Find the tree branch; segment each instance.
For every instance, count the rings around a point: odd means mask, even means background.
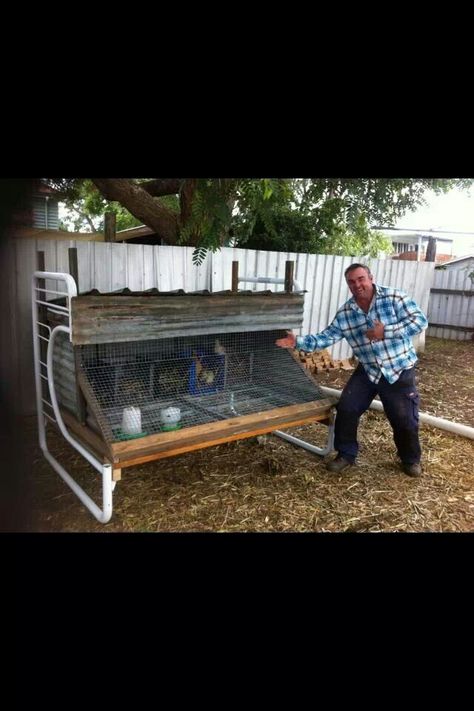
[[[166,195],[178,194],[183,181],[180,179],[176,179],[154,179],[140,184],[140,187],[154,197],[158,197]]]
[[[155,232],[168,244],[177,244],[178,238],[178,218],[177,214],[165,207],[156,200],[143,188],[126,179],[114,179],[92,178],[91,180],[106,200],[120,202],[129,212]]]
[[[93,223],[91,219],[88,215],[84,214],[83,217],[85,218],[92,230],[92,232],[97,232],[97,230]]]

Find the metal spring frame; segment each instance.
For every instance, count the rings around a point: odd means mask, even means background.
[[[34,363],[38,422],[39,444],[46,459],[99,522],[106,523],[111,519],[113,508],[112,494],[116,484],[112,479],[112,465],[101,462],[71,436],[66,428],[59,409],[55,389],[53,371],[53,349],[56,336],[61,332],[67,333],[71,339],[71,298],[77,295],[76,283],[70,274],[35,271],[32,278],[32,306]],[[45,417],[56,423],[65,439],[102,474],[102,508],[100,508],[69,474],[48,450],[45,431]],[[38,305],[45,306],[65,316],[69,322],[68,326],[59,325],[52,329],[46,324],[39,321],[38,312]],[[56,291],[38,287],[38,279],[51,279],[65,282],[66,291]],[[46,299],[47,292],[66,297],[67,306],[49,305]],[[41,362],[40,340],[47,342],[47,363]],[[50,401],[43,399],[42,380],[46,380],[49,388]],[[53,410],[54,417],[44,410],[45,405]],[[40,334],[39,327],[46,329],[48,337]],[[41,369],[46,369],[46,375]]]
[[[53,352],[56,336],[61,332],[68,334],[71,340],[71,298],[77,295],[77,287],[73,278],[70,274],[41,271],[35,271],[32,277],[32,309],[34,362],[38,424],[39,444],[46,459],[87,508],[100,523],[106,523],[110,521],[113,511],[113,493],[116,483],[112,478],[112,465],[102,463],[69,434],[59,410],[55,389],[53,370]],[[62,466],[48,450],[45,431],[45,417],[56,423],[65,439],[102,475],[102,508],[99,507]],[[321,448],[281,431],[276,430],[272,433],[289,442],[320,456],[324,456],[332,451],[334,439],[334,417],[332,413],[328,429],[328,440],[326,446]],[[47,324],[38,321],[38,305],[43,305],[67,317],[69,326],[59,325],[53,329]],[[49,279],[65,282],[66,291],[57,291],[39,287],[38,279]],[[66,297],[67,307],[48,304],[46,297],[47,292]],[[47,363],[41,362],[40,340],[47,342]],[[46,380],[49,388],[50,402],[43,398],[41,380]],[[47,330],[48,337],[39,334],[39,326]],[[44,410],[44,406],[51,408],[54,414],[54,418]],[[38,292],[43,292],[43,299],[39,296]],[[46,374],[41,372],[42,367],[46,369]],[[240,414],[233,409],[233,414]]]

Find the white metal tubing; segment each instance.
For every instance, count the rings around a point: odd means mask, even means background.
[[[38,304],[44,305],[51,309],[61,313],[66,313],[69,317],[69,308],[61,306],[57,304],[53,304],[47,301],[46,301],[38,299],[36,300]]]
[[[38,305],[36,295],[36,279],[47,279],[62,280],[66,282],[67,293],[59,292],[70,298],[78,294],[74,279],[68,274],[36,271],[33,275],[32,280],[32,306],[34,362],[39,443],[44,455],[47,460],[99,522],[106,523],[110,520],[113,511],[112,500],[112,495],[116,482],[112,482],[112,468],[110,464],[103,464],[97,460],[74,439],[69,434],[60,415],[54,388],[52,361],[54,339],[55,333],[51,332],[51,338],[48,349],[47,363],[45,365],[40,359],[38,320]],[[103,503],[103,510],[100,509],[49,452],[46,441],[44,416],[53,419],[43,411],[43,401],[52,409],[57,418],[57,423],[63,435],[102,475]],[[51,404],[42,398],[41,375],[40,366],[46,366],[50,378],[48,382],[50,391]],[[65,330],[70,336],[70,329],[59,325],[54,331]]]
[[[65,482],[100,523],[107,523],[111,518],[113,512],[112,499],[112,491],[116,482],[112,482],[112,470],[111,465],[103,464],[102,469],[103,508],[102,510],[65,470],[61,465],[50,453],[47,449],[43,449],[43,453],[45,457],[51,465],[59,474]]]
[[[67,292],[57,291],[52,289],[48,289],[36,286],[35,289],[36,291],[41,292],[52,294],[63,295],[67,295]]]
[[[106,523],[110,520],[112,513],[112,492],[115,484],[112,480],[112,469],[110,464],[104,464],[98,460],[76,440],[70,435],[64,424],[58,405],[55,391],[53,371],[53,352],[56,336],[61,332],[70,333],[70,328],[60,325],[53,329],[48,347],[47,358],[48,381],[51,400],[59,428],[65,439],[87,459],[102,475],[103,505],[102,511],[87,494],[51,455],[47,458],[66,482],[100,523]],[[55,466],[52,461],[56,462]]]
[[[36,284],[37,274],[41,274],[41,272],[34,272],[32,279],[32,321],[33,339],[34,361],[36,400],[38,425],[39,443],[44,453],[46,446],[45,429],[42,403],[43,401],[42,395],[41,374],[40,368],[43,364],[40,358],[40,351],[38,321],[38,309],[36,301]]]
[[[74,279],[70,274],[66,273],[53,272],[39,271],[34,271],[33,278],[47,279],[56,280],[63,280],[66,284],[67,292],[59,292],[55,291],[54,293],[59,294],[63,293],[64,295],[72,297],[77,295],[77,288],[76,283]],[[36,284],[33,285],[36,287]],[[44,291],[48,291],[47,289]]]
[[[33,320],[34,324],[37,305],[36,301],[43,303],[35,292],[38,287],[36,280],[39,279],[49,279],[57,281],[60,280],[65,282],[66,288],[66,292],[53,291],[54,294],[63,295],[69,298],[68,306],[70,310],[70,298],[77,296],[77,286],[75,280],[70,274],[66,273],[40,271],[36,271],[33,273],[32,282]],[[69,325],[71,325],[71,315],[69,310],[68,317],[69,315]],[[54,310],[56,305],[53,304],[48,307]],[[60,310],[65,307],[59,307]],[[44,292],[48,291],[46,288]]]
[[[327,447],[321,448],[281,431],[275,431],[271,433],[284,439],[317,455],[324,456],[328,454],[333,450],[334,436],[334,424],[332,421],[329,427]]]
[[[467,438],[474,439],[474,428],[469,426],[433,416],[426,413],[419,413],[419,421],[450,432],[463,436]],[[320,388],[324,393],[334,397],[339,398],[342,392],[342,391],[324,386],[320,386]],[[379,411],[383,411],[383,406],[381,402],[375,400],[371,403],[370,408]]]

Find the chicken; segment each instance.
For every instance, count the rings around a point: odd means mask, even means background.
[[[199,357],[195,353],[194,357],[196,365],[196,377],[198,382],[208,385],[212,384],[215,378],[215,373],[211,370],[205,367],[202,363]]]
[[[211,370],[207,369],[203,369],[199,375],[199,379],[206,384],[211,385],[213,382],[215,378],[215,373]]]

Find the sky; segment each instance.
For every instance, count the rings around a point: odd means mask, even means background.
[[[474,188],[470,188],[468,191],[452,190],[445,194],[437,196],[431,191],[427,191],[425,198],[428,205],[413,212],[409,212],[394,225],[397,227],[406,229],[423,230],[436,229],[454,231],[471,232],[471,235],[458,235],[442,234],[438,236],[453,239],[453,246],[452,250],[453,256],[459,257],[468,254],[474,254]]]

